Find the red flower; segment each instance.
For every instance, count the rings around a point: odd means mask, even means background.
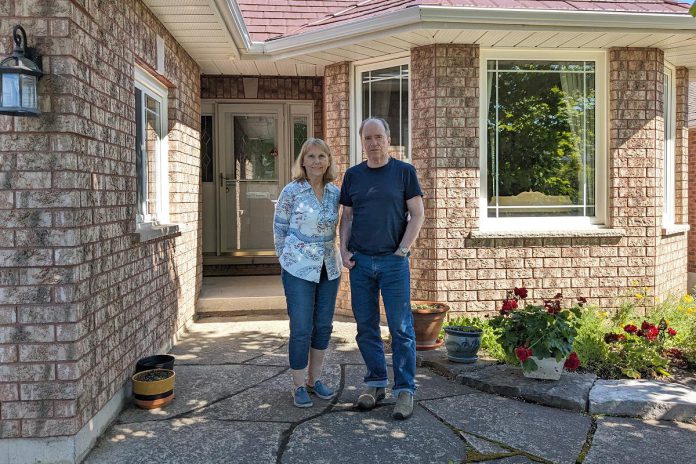
[[[644,334],[645,338],[650,341],[653,341],[658,337],[659,333],[659,329],[653,325],[652,324]]]
[[[532,349],[524,346],[520,346],[516,348],[515,348],[514,352],[516,356],[520,361],[520,362],[524,362],[533,354]]]
[[[665,350],[665,354],[669,357],[677,359],[683,359],[683,352],[677,348],[672,348]]]
[[[579,359],[576,353],[575,352],[571,352],[564,364],[564,368],[569,371],[573,371],[577,369],[579,367],[580,363]]]
[[[607,343],[614,343],[618,341],[623,337],[625,338],[624,336],[619,334],[613,333],[609,333],[604,336],[604,341]]]
[[[651,326],[651,324],[647,321],[643,321],[643,323],[641,325],[641,329],[645,331],[646,330],[648,330]]]
[[[624,326],[624,331],[631,334],[635,334],[638,330],[637,326],[630,324],[626,324],[628,325]]]
[[[519,288],[515,287],[514,290],[514,295],[518,296],[520,299],[524,299],[527,298],[528,294],[528,292],[526,288],[524,287]]]
[[[549,314],[556,314],[560,313],[561,309],[559,300],[544,300],[544,305],[546,309]]]
[[[508,300],[504,300],[502,307],[500,311],[501,314],[504,315],[508,314],[516,309],[517,309],[518,305],[516,300],[512,299],[506,299]]]
[[[676,330],[672,328],[668,328],[668,330],[667,330],[669,335],[672,336],[672,337],[677,335],[677,331]]]

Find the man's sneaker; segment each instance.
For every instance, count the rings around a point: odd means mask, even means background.
[[[413,409],[413,395],[407,391],[403,391],[399,393],[393,412],[393,418],[399,420],[403,420],[408,418],[412,415]]]
[[[313,386],[306,385],[307,392],[314,394],[318,397],[322,399],[328,400],[334,397],[335,391],[328,387],[320,380],[316,380]]]
[[[307,408],[313,406],[313,402],[312,402],[306,389],[304,386],[299,386],[294,390],[292,394],[294,403],[295,406],[301,408]]]
[[[367,387],[361,394],[358,399],[356,403],[357,408],[364,411],[373,409],[377,403],[385,398],[385,387]]]

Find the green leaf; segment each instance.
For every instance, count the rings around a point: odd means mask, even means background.
[[[640,379],[641,378],[641,374],[637,371],[633,369],[629,368],[622,368],[621,370],[623,374],[630,378],[636,379]]]

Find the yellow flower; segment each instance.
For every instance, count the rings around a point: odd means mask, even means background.
[[[693,314],[695,312],[694,308],[689,308],[687,312],[689,314]]]
[[[637,300],[641,300],[645,297],[644,296],[642,293],[637,293],[636,292],[635,297]]]
[[[694,302],[694,298],[692,295],[688,294],[682,298],[682,299],[684,303],[690,304]]]
[[[609,314],[605,311],[601,311],[597,313],[598,317],[603,320],[604,318],[605,320],[608,315]]]

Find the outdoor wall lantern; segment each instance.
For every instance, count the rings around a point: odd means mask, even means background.
[[[27,47],[25,30],[18,24],[13,29],[13,39],[15,46],[12,56],[0,61],[0,114],[16,116],[39,116],[37,93],[37,86],[38,80],[43,74],[39,66],[25,55],[27,51],[33,51]]]

